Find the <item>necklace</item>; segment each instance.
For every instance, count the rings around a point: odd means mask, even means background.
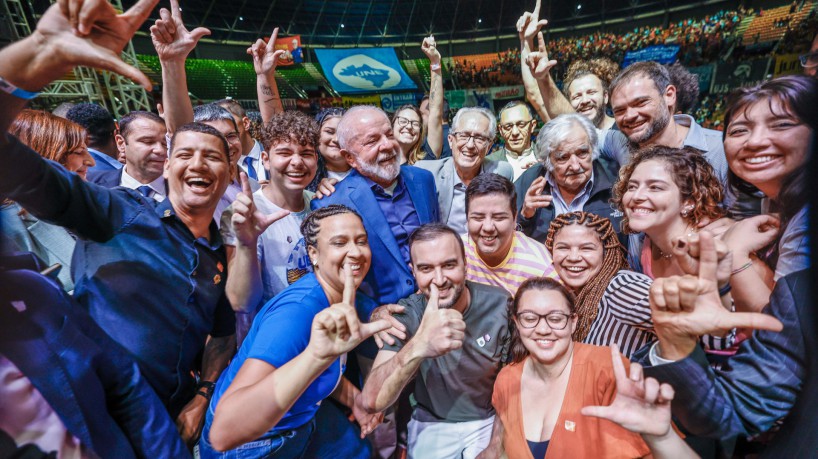
[[[661,258],[665,259],[669,259],[673,258],[673,254],[672,253],[668,254],[665,254],[657,245],[656,248]]]

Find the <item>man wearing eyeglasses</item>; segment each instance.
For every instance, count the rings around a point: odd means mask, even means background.
[[[537,162],[535,156],[531,138],[536,122],[533,117],[532,109],[525,103],[520,101],[512,101],[501,109],[499,119],[500,134],[504,141],[504,147],[489,155],[488,159],[496,161],[506,161],[512,166],[513,172],[512,182],[516,180],[524,171]]]
[[[496,132],[496,122],[492,113],[487,109],[480,107],[467,107],[459,110],[455,116],[448,139],[453,156],[449,158],[419,161],[414,165],[431,172],[435,179],[441,220],[460,234],[466,234],[465,191],[471,180],[481,173],[493,173],[501,175],[511,180],[513,176],[513,169],[506,161],[493,161],[485,158]]]
[[[466,262],[463,242],[455,231],[443,224],[427,224],[415,231],[409,240],[413,273],[420,291],[398,302],[406,309],[394,317],[406,327],[407,340],[385,345],[378,353],[372,371],[362,391],[364,408],[374,414],[394,404],[405,387],[414,379],[414,397],[416,402],[408,430],[408,457],[425,458],[474,458],[489,444],[495,414],[491,401],[494,382],[502,364],[506,360],[510,335],[507,313],[508,293],[500,288],[469,281],[466,277]]]
[[[800,63],[804,70],[803,71],[805,75],[818,78],[818,34],[816,34],[812,43],[809,53],[800,56]]]

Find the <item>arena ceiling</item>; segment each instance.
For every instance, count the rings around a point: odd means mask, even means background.
[[[283,35],[301,35],[305,46],[321,47],[370,46],[400,46],[406,43],[419,43],[423,37],[433,32],[439,41],[466,42],[514,35],[516,19],[525,11],[532,9],[535,0],[247,0],[180,0],[186,25],[203,25],[212,31],[211,39],[224,43],[245,43],[258,37],[261,30],[270,33],[275,26],[281,27]],[[543,0],[541,16],[550,20],[553,29],[566,30],[577,24],[624,23],[633,18],[661,15],[669,9],[732,3],[726,0],[707,0],[699,2],[659,0],[575,0],[551,1]],[[122,0],[127,8],[135,0]],[[162,0],[161,5],[167,6],[167,0]]]

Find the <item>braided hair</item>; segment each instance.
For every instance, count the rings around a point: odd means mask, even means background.
[[[569,225],[581,225],[592,229],[600,239],[603,247],[603,254],[602,265],[598,274],[594,276],[590,281],[578,290],[576,300],[576,312],[578,316],[577,326],[573,335],[574,342],[582,342],[587,336],[591,327],[597,316],[599,308],[598,306],[607,287],[618,271],[629,268],[626,258],[625,252],[609,219],[591,213],[580,211],[576,211],[559,215],[551,222],[545,242],[548,251],[553,253],[554,241],[560,230]]]

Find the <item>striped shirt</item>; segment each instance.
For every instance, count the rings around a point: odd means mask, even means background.
[[[475,244],[468,234],[463,235],[466,254],[467,274],[467,280],[500,287],[506,289],[513,297],[521,284],[526,280],[533,277],[547,277],[560,281],[559,277],[554,268],[551,256],[544,245],[518,231],[515,234],[511,248],[505,259],[496,266],[490,267],[480,258]]]
[[[651,278],[643,274],[621,269],[610,281],[600,301],[597,315],[586,337],[582,342],[590,344],[609,346],[615,343],[619,346],[621,353],[629,358],[636,351],[656,339],[653,329],[649,299],[649,292],[652,282]]]

